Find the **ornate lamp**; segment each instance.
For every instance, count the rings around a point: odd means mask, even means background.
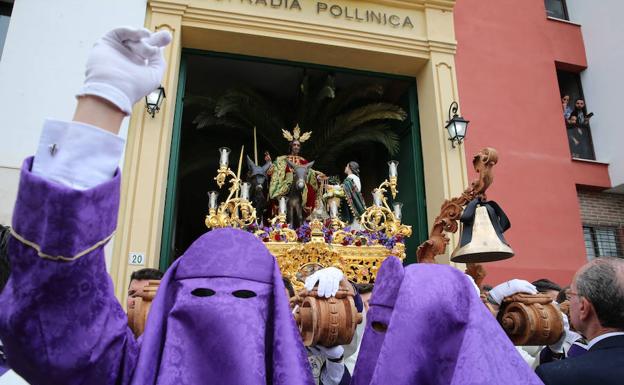
[[[153,91],[145,97],[146,101],[146,107],[147,111],[154,119],[155,113],[159,111],[163,101],[166,96],[165,93],[164,87],[160,86],[155,90]]]
[[[462,117],[457,115],[458,107],[458,103],[454,101],[450,106],[448,115],[449,119],[445,127],[447,129],[451,143],[453,148],[455,148],[455,144],[460,145],[463,141],[465,137],[469,121],[466,120]]]

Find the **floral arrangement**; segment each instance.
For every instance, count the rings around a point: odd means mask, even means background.
[[[403,243],[404,239],[401,235],[389,236],[383,231],[372,232],[372,231],[352,229],[348,226],[342,229],[342,233],[348,233],[342,240],[341,244],[344,246],[361,246],[382,245],[391,251],[397,243]],[[280,224],[278,223],[271,226],[259,226],[255,224],[250,225],[246,230],[253,233],[260,239],[265,242],[288,242],[285,235],[279,231],[291,227],[287,224]],[[302,226],[295,230],[297,235],[297,242],[304,243],[311,241],[311,230],[310,223],[306,221]],[[331,227],[331,220],[327,219],[322,229],[324,237],[326,243],[332,243],[335,231]]]
[[[330,184],[325,187],[326,191],[323,195],[324,200],[325,199],[338,198],[343,198],[345,197],[345,193],[341,185],[337,184]]]

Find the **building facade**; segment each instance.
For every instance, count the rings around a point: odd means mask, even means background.
[[[488,196],[503,205],[513,224],[506,236],[517,254],[513,259],[486,265],[492,283],[515,277],[530,279],[549,278],[563,285],[569,284],[574,272],[592,256],[592,249],[610,250],[603,255],[622,255],[621,240],[622,213],[617,209],[620,196],[613,194],[621,191],[624,166],[618,146],[622,133],[617,128],[618,111],[616,95],[619,89],[618,51],[613,49],[623,37],[615,17],[623,5],[616,1],[601,2],[600,6],[586,1],[496,1],[458,0],[455,10],[455,26],[458,42],[457,65],[460,97],[464,114],[471,122],[466,142],[466,155],[486,145],[497,148],[502,155],[496,170],[496,180]],[[593,156],[578,157],[570,146],[574,139],[562,115],[561,97],[566,93],[585,98],[587,108],[596,114],[591,120],[589,146],[593,146]],[[608,218],[589,217],[584,208],[594,204],[601,199],[600,208]],[[593,228],[599,229],[598,237]]]
[[[407,129],[407,155],[412,181],[400,190],[416,208],[410,224],[415,227],[415,244],[424,239],[444,200],[459,195],[470,182],[472,155],[485,146],[496,148],[501,156],[488,197],[501,203],[514,224],[507,237],[516,253],[516,258],[486,265],[491,283],[515,277],[529,279],[547,277],[564,284],[586,259],[586,233],[596,241],[596,231],[584,227],[604,227],[605,223],[588,223],[579,208],[585,197],[610,188],[608,198],[617,200],[624,170],[616,144],[615,108],[608,107],[615,99],[603,94],[608,75],[617,71],[597,36],[605,34],[598,20],[613,14],[583,7],[582,1],[567,1],[571,22],[547,17],[545,1],[479,0],[372,0],[368,1],[250,0],[106,0],[87,2],[75,0],[21,0],[10,4],[10,21],[0,61],[0,116],[3,123],[0,155],[0,222],[9,224],[22,158],[34,153],[43,118],[71,119],[74,94],[81,84],[85,59],[92,43],[107,30],[118,25],[143,25],[153,30],[169,29],[174,40],[164,53],[169,66],[162,82],[167,96],[160,112],[151,117],[138,102],[122,133],[127,139],[123,168],[122,198],[117,235],[108,247],[107,260],[119,298],[123,297],[131,272],[145,266],[165,268],[172,255],[171,242],[174,232],[177,161],[180,156],[180,127],[183,123],[185,89],[195,85],[187,79],[192,55],[208,55],[285,64],[372,74],[410,80],[415,85],[409,97],[411,123]],[[596,160],[572,159],[561,111],[558,71],[580,75],[585,97],[596,115],[591,129]],[[463,116],[471,121],[464,146],[452,147],[444,128],[451,102],[458,101]],[[142,255],[141,264],[131,264],[131,256]],[[448,255],[437,257],[440,263],[449,263]],[[622,7],[614,0],[608,6]],[[458,238],[451,235],[452,247]]]

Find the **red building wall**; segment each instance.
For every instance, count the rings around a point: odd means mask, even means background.
[[[581,218],[576,188],[577,184],[605,188],[610,186],[606,165],[571,160],[560,100],[556,69],[579,71],[588,66],[580,26],[547,19],[543,0],[458,0],[455,9],[455,29],[458,46],[456,60],[461,114],[470,122],[465,143],[467,159],[486,145],[499,151],[499,162],[495,169],[495,180],[488,192],[488,198],[499,203],[511,219],[512,227],[505,235],[516,254],[512,259],[485,264],[488,275],[485,282],[495,284],[511,278],[535,279],[548,278],[562,285],[568,285],[574,273],[586,260]]]

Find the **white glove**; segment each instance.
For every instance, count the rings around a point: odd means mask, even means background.
[[[569,319],[566,315],[562,313],[564,331],[559,341],[552,345],[549,345],[550,350],[556,353],[563,353],[563,347],[566,342],[570,345],[572,344],[580,338],[581,338],[581,335],[571,330],[570,329]]]
[[[318,282],[318,296],[328,298],[335,295],[339,288],[340,281],[344,278],[344,274],[338,269],[334,267],[331,267],[322,269],[314,273],[307,278],[304,285],[306,290],[311,291]]]
[[[146,29],[136,29],[121,27],[110,31],[97,41],[91,50],[86,65],[86,79],[77,96],[92,95],[105,99],[115,105],[127,115],[131,113],[132,106],[143,97],[159,87],[166,66],[161,49],[170,43],[172,38],[168,31],[161,31],[153,33]]]
[[[493,301],[500,305],[503,299],[508,296],[518,293],[523,293],[534,294],[538,293],[536,287],[529,282],[524,280],[516,279],[511,280],[498,285],[489,291],[489,295]]]

